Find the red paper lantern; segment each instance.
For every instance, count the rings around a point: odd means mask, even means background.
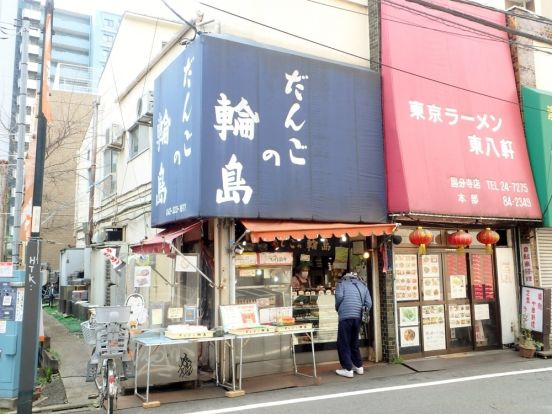
[[[429,230],[425,230],[421,227],[417,227],[417,229],[413,231],[409,234],[409,239],[412,244],[419,246],[418,250],[418,254],[426,254],[426,245],[430,243],[433,239],[433,235]]]
[[[447,236],[447,242],[448,244],[456,247],[458,253],[463,253],[465,247],[469,246],[472,242],[472,236],[468,233],[463,230],[459,230]]]
[[[490,253],[491,251],[492,253],[492,245],[497,243],[499,241],[500,237],[498,233],[494,231],[489,228],[485,228],[487,229],[480,231],[477,235],[477,239],[480,243],[485,244],[485,251]]]

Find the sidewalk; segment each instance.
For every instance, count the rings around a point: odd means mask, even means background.
[[[60,363],[60,374],[66,396],[66,404],[47,405],[41,404],[37,407],[33,408],[33,412],[43,412],[58,411],[62,407],[65,411],[82,407],[86,407],[85,412],[93,412],[95,399],[88,399],[89,394],[97,394],[97,390],[94,383],[85,382],[85,375],[87,364],[92,348],[84,343],[82,337],[69,333],[66,328],[50,315],[46,312],[43,312],[45,335],[50,337],[50,349],[54,351],[59,357]]]
[[[85,382],[85,371],[91,348],[83,342],[82,338],[68,332],[64,326],[51,316],[44,312],[45,334],[51,338],[51,348],[60,356],[60,372],[67,398],[67,404],[33,409],[33,412],[92,412],[99,411],[94,406],[95,399],[89,399],[88,395],[98,393],[94,384]],[[383,378],[412,374],[416,372],[451,370],[469,366],[500,362],[504,364],[520,362],[520,355],[510,349],[479,352],[472,352],[409,360],[401,364],[393,364],[381,363],[377,364],[365,363],[366,368],[364,377],[368,379]],[[338,363],[328,363],[326,364],[317,364],[318,380],[286,373],[243,379],[243,388],[247,394],[280,389],[350,381],[335,374]],[[162,404],[216,398],[225,398],[225,388],[216,387],[213,381],[207,381],[194,388],[180,386],[176,389],[150,389],[150,401],[158,401]],[[131,394],[118,397],[117,408],[122,409],[142,407],[142,400]],[[311,373],[313,367],[306,366],[299,369],[306,373]]]

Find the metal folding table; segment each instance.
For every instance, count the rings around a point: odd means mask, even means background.
[[[233,345],[234,335],[226,335],[218,337],[208,337],[184,339],[172,339],[161,335],[155,336],[134,337],[132,341],[136,344],[135,367],[135,381],[134,394],[144,401],[149,402],[150,375],[151,357],[152,348],[156,347],[180,345],[185,345],[196,344],[206,342],[210,342],[215,343],[215,380],[217,386],[222,386],[236,390],[235,375],[235,368],[234,347]],[[222,369],[223,376],[219,381],[219,358],[216,343],[222,341],[225,347],[229,345],[232,368],[232,383],[227,383]],[[147,350],[146,391],[144,396],[138,392],[139,353],[145,346]]]
[[[295,375],[300,375],[310,377],[316,379],[317,375],[314,346],[314,328],[309,329],[291,330],[276,332],[253,334],[233,334],[234,339],[239,341],[240,350],[239,353],[239,360],[238,364],[239,368],[238,390],[242,390],[242,374],[243,356],[244,340],[246,345],[248,340],[256,338],[284,336],[289,335],[290,337],[294,369]],[[293,342],[293,337],[298,334],[305,334],[310,338],[311,346],[313,370],[313,375],[304,374],[298,371],[296,360],[295,350]]]

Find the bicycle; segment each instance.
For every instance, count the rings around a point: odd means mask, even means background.
[[[129,338],[128,322],[130,317],[130,306],[106,306],[94,308],[94,312],[89,320],[80,324],[85,342],[91,345],[95,345],[87,367],[86,382],[95,382],[98,392],[99,405],[103,405],[108,414],[113,413],[120,388],[120,381],[133,376],[132,362],[127,350]]]

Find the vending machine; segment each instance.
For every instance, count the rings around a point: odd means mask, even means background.
[[[18,394],[19,378],[19,360],[18,351],[21,347],[21,334],[23,315],[23,306],[25,278],[25,271],[14,270],[10,262],[9,266],[0,264],[0,399],[8,399],[17,398]]]

